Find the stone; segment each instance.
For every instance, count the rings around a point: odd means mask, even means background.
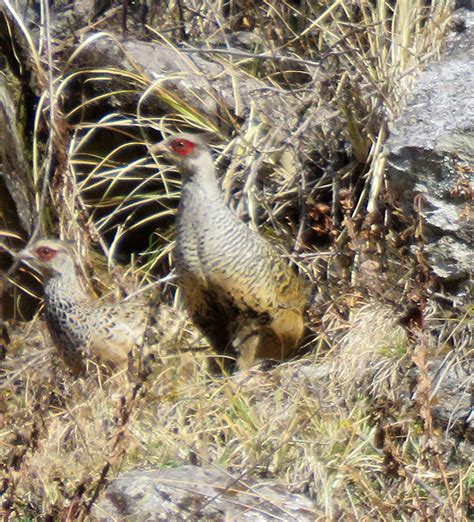
[[[14,203],[16,215],[19,223],[24,230],[31,233],[35,215],[32,207],[33,195],[33,190],[30,171],[24,142],[21,133],[21,129],[24,124],[19,118],[17,107],[19,100],[14,98],[19,96],[19,92],[9,86],[4,78],[0,77],[0,156],[1,168],[0,175],[4,184]],[[6,194],[0,194],[0,209],[2,214],[9,212]]]
[[[125,520],[168,521],[197,520],[216,521],[233,520],[259,522],[282,520],[314,521],[316,517],[316,510],[314,502],[304,495],[289,493],[286,487],[268,480],[259,480],[234,476],[219,467],[183,465],[175,468],[156,470],[140,470],[123,473],[111,481],[92,511],[92,520],[103,522]]]
[[[432,404],[432,413],[435,425],[443,429],[447,433],[453,434],[468,441],[470,444],[474,444],[474,362],[472,358],[463,362],[458,362],[454,356],[449,356],[444,358],[438,358],[431,361],[428,366],[428,373],[432,382],[431,400]]]
[[[177,49],[154,42],[145,42],[134,39],[123,39],[118,35],[90,33],[87,41],[71,62],[71,70],[90,69],[95,67],[126,71],[139,75],[155,83],[155,89],[150,89],[145,97],[140,98],[141,92],[123,94],[122,91],[130,86],[123,76],[110,74],[106,81],[88,81],[88,89],[95,95],[114,92],[119,94],[107,97],[109,105],[123,110],[133,106],[133,111],[140,99],[141,114],[157,118],[157,114],[168,114],[175,103],[188,104],[193,112],[201,115],[202,119],[214,125],[222,135],[231,134],[238,120],[242,134],[249,125],[270,129],[276,134],[275,143],[283,142],[287,144],[291,142],[302,155],[314,153],[321,125],[330,121],[333,126],[336,115],[321,99],[318,89],[322,86],[318,83],[314,93],[315,101],[321,102],[306,108],[307,121],[303,132],[294,132],[301,124],[301,105],[295,102],[294,94],[288,91],[276,90],[272,85],[243,73],[229,63],[225,67],[200,50]],[[283,151],[274,157],[281,158]],[[317,69],[322,78],[323,73]]]
[[[461,283],[466,282],[472,269],[474,255],[472,238],[474,230],[469,220],[469,204],[472,192],[474,161],[474,78],[472,71],[474,60],[474,12],[466,12],[466,30],[451,37],[446,56],[440,61],[429,65],[420,75],[408,99],[407,106],[390,126],[390,136],[386,143],[387,175],[391,187],[403,210],[409,215],[414,215],[413,205],[417,194],[422,196],[420,212],[423,223],[423,236],[427,243],[426,252],[427,260],[433,271],[442,281]]]

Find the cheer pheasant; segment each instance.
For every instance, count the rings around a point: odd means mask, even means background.
[[[219,354],[238,355],[240,367],[247,367],[257,358],[283,359],[299,347],[304,331],[304,311],[307,301],[307,294],[302,281],[293,271],[287,262],[267,241],[244,224],[225,203],[223,194],[219,188],[211,155],[204,139],[198,135],[184,133],[172,136],[154,147],[154,151],[163,153],[167,159],[176,165],[182,176],[182,192],[178,210],[175,255],[180,284],[184,291],[185,301],[192,318]]]
[[[85,357],[92,357],[113,368],[122,368],[127,366],[130,351],[141,346],[147,325],[148,307],[141,303],[104,304],[91,299],[85,291],[77,275],[73,249],[67,242],[56,240],[40,240],[19,253],[19,257],[29,262],[42,273],[45,281],[44,288],[46,321],[54,343],[63,359],[75,374],[83,373]],[[166,342],[182,327],[182,320],[174,309],[161,305],[159,309],[159,316],[154,328],[159,334],[159,341]]]

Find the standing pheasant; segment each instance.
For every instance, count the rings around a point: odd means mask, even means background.
[[[84,364],[86,356],[92,356],[113,369],[127,367],[129,351],[141,346],[147,325],[148,307],[141,303],[104,304],[95,301],[88,296],[77,277],[73,248],[66,242],[57,240],[39,240],[18,254],[20,258],[27,261],[42,273],[45,280],[44,288],[46,321],[54,343],[66,363],[75,374],[81,374],[85,368]],[[173,309],[161,305],[159,310],[160,316],[156,323],[160,338],[164,343],[168,327],[176,330],[182,327]]]
[[[287,262],[267,241],[244,224],[225,203],[223,194],[219,188],[211,155],[204,139],[198,135],[184,133],[174,135],[154,147],[154,151],[163,153],[167,159],[176,165],[182,176],[182,192],[178,210],[175,255],[179,282],[184,292],[185,303],[194,321],[218,353],[238,356],[239,367],[246,368],[257,358],[283,359],[298,348],[304,332],[303,312],[308,299],[301,279],[292,271]]]

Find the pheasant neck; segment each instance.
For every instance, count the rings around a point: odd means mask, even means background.
[[[61,301],[72,305],[78,303],[83,303],[89,299],[76,274],[74,273],[66,273],[62,274],[54,274],[46,283],[44,288],[46,299],[50,301],[59,299]]]
[[[192,175],[184,177],[182,189],[185,199],[189,197],[193,199],[197,196],[203,195],[207,198],[213,199],[217,198],[221,198],[221,192],[218,186],[215,169],[213,163],[212,158],[210,154],[201,156],[198,160],[192,167]]]

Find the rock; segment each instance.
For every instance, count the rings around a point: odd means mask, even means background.
[[[455,0],[454,3],[454,8],[457,9],[461,8],[474,9],[474,0]]]
[[[425,251],[428,255],[431,261],[434,270],[437,276],[443,279],[448,280],[456,279],[461,276],[467,278],[472,270],[472,264],[473,254],[471,246],[461,242],[457,242],[455,238],[448,236],[444,236],[432,242],[426,246]]]
[[[231,155],[233,163],[227,172],[237,170],[238,176],[223,176],[222,185],[227,197],[241,183],[245,184],[238,211],[239,215],[250,212],[256,195],[261,189],[258,182],[249,190],[251,180],[257,177],[263,181],[262,186],[273,186],[272,193],[283,182],[291,185],[304,175],[314,175],[314,164],[305,160],[320,155],[327,145],[322,128],[330,128],[333,133],[343,125],[342,118],[320,94],[327,76],[312,65],[306,68],[316,78],[311,85],[311,103],[296,100],[292,91],[274,87],[271,83],[250,76],[229,62],[221,63],[222,55],[215,57],[195,49],[178,48],[153,42],[145,42],[132,38],[124,38],[110,31],[106,33],[91,33],[68,61],[68,71],[73,79],[67,83],[64,112],[73,111],[77,103],[76,92],[83,92],[89,103],[84,103],[83,121],[110,121],[110,115],[134,114],[145,123],[140,140],[145,134],[149,143],[159,142],[163,136],[159,122],[162,118],[180,121],[179,114],[188,114],[191,121],[199,122],[202,129],[215,129],[219,142],[225,141],[234,133],[237,125],[241,138],[235,140]],[[98,127],[75,153],[107,156],[120,144],[117,134],[113,141]],[[122,155],[130,165],[148,153],[146,147],[124,147]],[[261,161],[252,161],[261,146],[266,150]],[[165,216],[170,214],[164,212],[159,224],[165,228],[171,225]],[[251,141],[257,148],[242,156]],[[87,194],[96,199],[103,197],[99,190]],[[147,248],[135,243],[132,248],[136,250]],[[167,209],[175,203],[171,200]],[[158,190],[160,181],[155,180]],[[297,206],[296,198],[291,204]]]
[[[6,194],[0,194],[0,205],[1,215],[13,212],[16,216],[17,223],[27,232],[31,233],[35,216],[32,206],[34,199],[29,166],[25,152],[25,144],[21,131],[24,123],[18,120],[18,100],[13,99],[15,95],[19,96],[19,91],[9,86],[4,78],[0,77],[0,156],[1,168],[0,175],[15,205],[15,210],[6,207],[11,206]]]
[[[113,480],[107,488],[98,503],[93,508],[92,519],[97,521],[128,520],[166,521],[197,520],[216,521],[233,520],[257,522],[283,520],[311,521],[316,519],[315,505],[310,499],[302,495],[288,493],[283,485],[275,484],[267,480],[258,482],[254,479],[234,477],[224,470],[217,467],[202,467],[186,465],[175,468],[156,470],[142,470],[123,473]]]
[[[429,363],[428,372],[432,382],[431,400],[432,404],[432,414],[436,425],[452,435],[454,434],[474,445],[474,406],[473,402],[474,396],[474,362],[472,358],[464,362],[458,362],[454,356],[436,359]]]
[[[472,189],[469,185],[472,180],[474,164],[474,77],[471,70],[474,60],[474,12],[466,12],[466,30],[452,37],[448,51],[444,59],[427,67],[420,75],[408,100],[407,106],[390,127],[390,136],[386,143],[387,165],[387,174],[390,184],[404,211],[410,215],[414,215],[413,206],[416,195],[422,194],[421,215],[423,222],[423,235],[427,242],[426,255],[433,272],[443,281],[466,282],[469,276],[474,256],[472,238],[473,230],[468,219],[468,207]]]
[[[464,443],[466,451],[474,451],[474,359],[466,357],[462,358],[452,352],[444,357],[437,357],[429,361],[427,365],[427,376],[430,382],[430,408],[434,427],[442,431],[446,439],[455,440],[457,444]],[[420,371],[416,366],[407,371],[406,378],[398,388],[399,396],[407,405],[409,401],[413,407],[420,399],[417,393],[412,391],[416,390],[420,375]]]
[[[166,113],[173,109],[173,104],[185,102],[225,133],[230,133],[235,123],[234,118],[242,120],[249,116],[250,110],[254,108],[252,124],[268,125],[273,129],[280,126],[285,132],[298,123],[300,106],[296,104],[292,93],[274,89],[271,85],[244,74],[236,68],[232,70],[230,63],[225,67],[218,62],[207,59],[208,55],[197,52],[189,52],[153,42],[145,42],[134,39],[121,39],[118,35],[112,36],[90,33],[87,42],[76,56],[72,65],[73,69],[102,67],[137,73],[157,83],[155,92],[160,92],[162,96],[156,97],[151,90],[142,102],[142,109],[149,107],[150,112],[156,116],[157,109]],[[122,76],[111,74],[108,81],[88,82],[95,92],[100,93],[119,91],[124,88],[127,79]],[[307,146],[308,136],[321,121],[317,119],[306,129],[304,138],[299,136],[302,148],[310,153],[314,149]],[[130,95],[129,104],[136,105],[142,93],[137,91],[136,95]],[[115,101],[116,107],[124,107],[123,95]],[[235,96],[237,88],[239,95]]]

